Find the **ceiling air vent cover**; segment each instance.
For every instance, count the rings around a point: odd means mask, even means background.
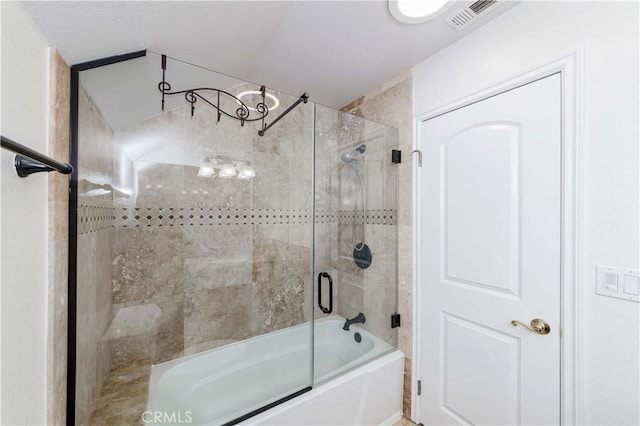
[[[479,0],[462,9],[458,9],[443,19],[447,23],[457,31],[459,31],[466,27],[476,20],[479,16],[484,14],[496,7],[500,3],[496,0]]]

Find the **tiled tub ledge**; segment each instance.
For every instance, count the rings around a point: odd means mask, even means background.
[[[154,359],[156,355],[156,347],[158,328],[158,324],[161,314],[160,308],[154,304],[144,304],[121,308],[118,312],[104,336],[103,343],[109,345],[113,354],[112,369],[127,363],[132,359]]]
[[[91,425],[135,425],[142,424],[142,414],[146,408],[149,384],[151,365],[156,353],[157,325],[161,312],[159,307],[154,304],[141,304],[120,309],[103,337],[102,345],[109,345],[112,356],[111,370],[104,383],[100,397],[91,418]]]
[[[118,425],[143,425],[142,414],[146,409],[150,374],[151,370],[151,360],[136,360],[112,369],[105,382],[97,407],[91,417],[91,426]]]

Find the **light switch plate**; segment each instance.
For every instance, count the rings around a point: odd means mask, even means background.
[[[638,270],[620,268],[616,268],[605,266],[597,266],[597,284],[596,293],[600,295],[631,301],[640,302],[640,274]]]

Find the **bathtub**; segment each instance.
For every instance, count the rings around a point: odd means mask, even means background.
[[[314,321],[315,352],[310,351],[311,341],[310,323],[306,323],[153,366],[151,372],[148,405],[142,420],[147,424],[192,424],[215,425],[230,422],[247,413],[274,404],[272,408],[243,420],[240,424],[282,425],[286,424],[359,425],[390,424],[401,418],[402,398],[403,364],[404,357],[402,353],[356,325],[351,325],[349,332],[342,329],[345,320],[337,315]],[[296,391],[299,395],[275,406]],[[312,355],[315,367],[313,383],[311,373]],[[356,343],[355,333],[360,333],[361,341]]]

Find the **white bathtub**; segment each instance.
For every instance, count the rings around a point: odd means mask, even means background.
[[[160,364],[152,367],[147,411],[142,419],[149,424],[223,424],[296,392],[314,386],[311,390],[246,420],[240,424],[279,424],[366,425],[391,423],[401,417],[402,397],[403,354],[354,324],[348,332],[343,330],[344,319],[336,316],[315,320],[315,351],[314,355],[315,375],[312,386],[311,370],[311,336],[309,323],[296,326]],[[357,331],[362,337],[361,343],[356,342],[354,336]]]

